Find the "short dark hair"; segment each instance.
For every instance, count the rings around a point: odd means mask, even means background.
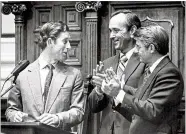
[[[112,12],[111,18],[121,13],[125,14],[127,19],[126,22],[129,30],[134,24],[137,28],[139,28],[141,27],[141,23],[139,18],[136,14],[129,10],[119,10],[117,11],[113,13]]]
[[[167,33],[164,28],[158,25],[150,25],[148,26],[139,28],[134,34],[134,39],[139,40],[144,42],[145,47],[147,47],[148,48],[150,44],[152,44],[156,47],[155,48],[159,54],[166,55],[169,51],[169,37]]]
[[[48,38],[54,39],[52,40],[56,40],[56,39],[59,35],[61,32],[65,32],[69,30],[68,26],[64,23],[62,21],[56,22],[51,22],[53,21],[49,22],[48,22],[43,25],[40,29],[40,36],[38,42],[38,43],[42,50],[45,49],[47,44],[46,45],[46,41],[48,40]]]

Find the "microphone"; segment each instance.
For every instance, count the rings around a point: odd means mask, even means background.
[[[12,76],[16,76],[29,65],[30,62],[27,60],[23,60],[19,62],[16,66],[8,77],[7,77],[6,81],[10,79]]]
[[[1,93],[1,97],[5,94],[16,85],[14,83],[19,73],[25,69],[29,64],[30,62],[27,60],[23,60],[19,62],[8,77],[6,79],[2,87]],[[3,92],[3,88],[5,83],[12,77],[15,76],[14,81],[13,79],[13,84],[6,90]]]

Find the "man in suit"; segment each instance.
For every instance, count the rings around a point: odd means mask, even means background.
[[[68,51],[71,47],[69,42],[70,36],[68,30],[68,26],[62,22],[48,22],[42,26],[40,31],[39,46],[41,47],[42,51],[38,59],[21,72],[17,78],[15,87],[10,91],[8,98],[8,107],[6,111],[6,116],[9,121],[14,122],[27,122],[38,121],[45,124],[60,128],[64,130],[71,131],[71,127],[79,123],[83,120],[84,113],[84,109],[83,84],[82,77],[80,71],[76,69],[65,64],[64,61],[66,60]]]
[[[149,68],[146,72],[141,82],[142,84],[136,89],[127,85],[121,86],[121,84],[116,76],[116,73],[111,69],[106,70],[106,74],[105,79],[102,86],[102,91],[106,94],[113,97],[116,96],[119,92],[123,92],[123,96],[116,110],[120,113],[127,107],[132,115],[133,113],[132,121],[129,132],[131,134],[176,134],[177,124],[177,112],[183,92],[183,81],[182,76],[178,68],[172,63],[167,54],[169,49],[169,39],[168,35],[164,29],[158,25],[154,26],[150,26],[141,28],[133,35],[136,40],[136,49],[140,58],[140,61],[146,63]],[[130,94],[131,92],[135,92],[135,94]]]
[[[90,94],[89,97],[89,103],[90,109],[93,113],[97,113],[102,111],[101,125],[99,127],[99,134],[128,134],[131,118],[131,114],[126,110],[124,116],[113,109],[117,106],[117,102],[120,95],[116,98],[110,97],[101,91],[101,85],[103,78],[97,74],[103,74],[105,69],[112,67],[117,74],[121,79],[125,79],[125,81],[129,86],[137,87],[138,80],[144,71],[145,64],[140,63],[139,59],[134,52],[135,40],[132,38],[134,33],[141,25],[140,21],[137,15],[128,10],[121,10],[112,14],[109,24],[110,33],[110,37],[116,50],[119,50],[119,54],[116,55],[105,60],[98,65],[94,71],[93,82],[96,86]],[[122,70],[118,67],[123,63]]]

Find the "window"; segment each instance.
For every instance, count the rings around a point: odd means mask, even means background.
[[[11,72],[15,66],[15,27],[14,18],[15,18],[13,14],[8,15],[4,15],[1,13],[2,26],[1,33],[1,52],[1,85],[1,89],[2,91],[2,86],[4,82],[7,77]],[[9,88],[12,82],[11,80],[10,80],[6,82],[4,87],[3,90],[5,90]],[[3,97],[7,97],[8,93],[3,96]]]

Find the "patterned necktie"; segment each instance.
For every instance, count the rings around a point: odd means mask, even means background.
[[[124,54],[120,59],[117,70],[117,75],[120,80],[123,74],[125,69],[125,64],[124,66],[125,63],[128,59]]]
[[[48,69],[49,67],[49,72],[46,78],[45,83],[43,96],[44,98],[44,106],[45,106],[48,94],[49,90],[49,89],[51,82],[52,79],[54,66],[51,64],[47,65]]]
[[[142,84],[140,85],[138,90],[136,92],[135,96],[138,97],[140,95],[141,91],[148,79],[151,73],[149,68],[146,68],[143,78]]]
[[[150,69],[151,68],[147,68],[144,75],[143,82],[141,86],[142,88],[144,86],[150,75],[151,74]]]

